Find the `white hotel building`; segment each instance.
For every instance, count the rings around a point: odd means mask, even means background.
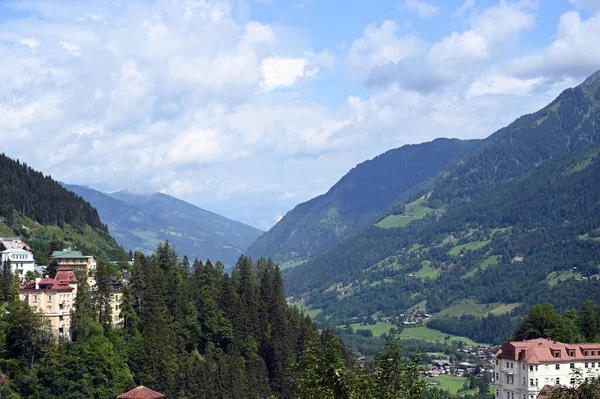
[[[566,344],[543,338],[525,341],[516,341],[505,343],[495,357],[494,383],[496,399],[535,399],[545,385],[559,385],[567,387],[576,386],[587,378],[600,376],[600,343],[586,344]]]

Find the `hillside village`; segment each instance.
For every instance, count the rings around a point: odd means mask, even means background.
[[[56,270],[53,276],[48,275],[50,268],[46,265],[36,265],[32,251],[28,244],[19,237],[1,237],[0,242],[0,247],[2,255],[0,266],[3,271],[6,266],[19,282],[19,294],[20,300],[26,302],[32,310],[42,315],[49,323],[51,332],[57,337],[62,337],[70,340],[73,320],[73,313],[77,296],[78,282],[77,277],[86,279],[89,288],[92,293],[98,290],[96,277],[97,263],[95,257],[70,248],[54,251],[49,256],[49,264],[56,265]],[[110,301],[112,326],[117,328],[122,326],[122,318],[120,310],[123,296],[121,286],[128,283],[129,272],[124,270],[120,279],[112,275],[109,282],[110,290]]]

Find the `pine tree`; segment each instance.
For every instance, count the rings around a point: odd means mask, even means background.
[[[109,329],[112,324],[112,301],[111,297],[112,293],[110,267],[107,260],[102,258],[98,260],[95,278],[96,282],[92,295],[94,310],[98,316],[98,320],[105,329]]]

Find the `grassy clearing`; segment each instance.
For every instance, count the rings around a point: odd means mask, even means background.
[[[303,300],[297,302],[295,306],[301,310],[305,315],[307,315],[313,319],[319,314],[322,312],[322,309],[314,309],[309,306],[306,306]]]
[[[464,384],[468,379],[465,377],[459,377],[445,374],[438,377],[428,378],[425,380],[429,383],[438,383],[437,387],[443,390],[447,391],[452,394],[457,394],[459,390],[463,388]]]
[[[390,323],[386,322],[377,322],[376,324],[370,325],[363,325],[360,323],[356,323],[350,324],[354,331],[359,329],[366,330],[371,330],[374,337],[379,338],[383,333],[387,333],[394,325]]]
[[[406,311],[408,312],[415,313],[419,313],[421,310],[426,308],[427,300],[424,300],[414,305]]]
[[[290,269],[303,264],[307,262],[307,259],[301,259],[303,260],[298,260],[285,262],[279,265],[280,270]]]
[[[434,315],[433,318],[448,317],[452,317],[454,316],[459,317],[464,314],[469,314],[478,317],[484,317],[491,313],[498,315],[510,312],[521,303],[515,303],[507,304],[501,303],[481,304],[472,299],[463,299],[455,302],[450,306],[444,309],[440,312]]]
[[[578,238],[581,240],[588,240],[600,242],[600,237],[590,237],[588,233],[582,235],[578,235]]]
[[[471,299],[463,299],[455,302],[450,306],[444,309],[438,313],[433,316],[434,318],[458,316],[459,317],[464,314],[470,314],[476,316],[484,316],[488,314],[495,305],[485,304],[478,304],[475,300]]]
[[[465,337],[461,337],[449,334],[443,333],[437,330],[431,329],[427,327],[421,326],[423,327],[416,327],[404,328],[400,336],[401,339],[420,339],[425,341],[434,342],[444,343],[446,337],[449,337],[449,341],[461,341],[468,345],[479,345],[474,341]]]
[[[491,313],[495,315],[499,315],[511,312],[511,311],[521,304],[519,303],[510,303],[508,304],[502,304],[498,306],[491,311]]]
[[[456,246],[449,251],[448,253],[451,255],[456,256],[460,255],[461,251],[472,251],[480,249],[487,245],[492,241],[490,240],[487,240],[483,241],[479,241],[471,242],[464,244]]]
[[[489,266],[493,265],[498,264],[498,263],[500,256],[498,255],[492,255],[483,261],[481,265],[477,268],[475,268],[472,270],[463,275],[462,278],[468,278],[473,277],[478,270],[486,270]]]
[[[571,279],[581,280],[582,276],[582,274],[578,272],[571,270],[564,272],[561,273],[555,272],[550,273],[546,278],[546,280],[551,287],[555,285],[560,281]]]
[[[436,269],[431,267],[429,263],[425,263],[421,266],[423,267],[418,271],[413,274],[415,274],[420,277],[425,278],[429,277],[429,278],[433,279],[437,278],[440,274],[441,273],[441,269]]]
[[[401,215],[391,215],[382,220],[376,224],[377,227],[389,229],[392,228],[405,227],[413,221],[425,217],[428,213],[433,212],[433,209],[426,207],[420,204],[425,200],[424,196],[410,203],[405,205],[405,213],[413,216],[409,217],[405,217]]]

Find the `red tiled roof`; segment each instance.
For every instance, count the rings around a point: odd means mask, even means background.
[[[71,270],[59,270],[54,278],[62,282],[77,282],[74,272]]]
[[[544,385],[544,386],[537,396],[536,399],[546,399],[551,397],[555,389],[559,388],[558,386]]]
[[[544,338],[539,338],[526,341],[514,341],[504,344],[495,357],[498,359],[516,360],[523,360],[528,364],[539,364],[545,362],[565,362],[573,360],[600,360],[600,343],[582,344],[567,344]],[[590,355],[594,350],[594,356]]]
[[[151,399],[166,398],[163,394],[150,389],[144,386],[139,386],[117,397],[117,399]]]
[[[70,291],[75,289],[69,285],[68,282],[61,281],[54,279],[46,278],[42,278],[39,283],[37,290],[65,290]],[[21,290],[36,290],[36,280],[31,280],[19,288]]]

